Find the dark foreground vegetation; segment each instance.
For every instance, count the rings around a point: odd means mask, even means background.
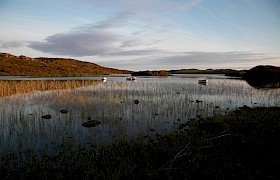
[[[11,75],[34,76],[86,76],[108,74],[130,74],[132,71],[114,69],[110,68],[103,67],[93,63],[80,61],[74,59],[58,58],[48,58],[44,57],[32,58],[25,56],[17,56],[6,53],[0,53],[0,75],[5,76]]]
[[[58,154],[52,155],[47,154],[42,157],[37,157],[30,151],[25,153],[27,159],[23,160],[12,155],[4,157],[1,161],[0,176],[1,179],[15,179],[19,178],[26,179],[105,179],[212,179],[280,179],[280,107],[264,108],[256,108],[252,109],[246,106],[226,116],[221,116],[191,121],[186,127],[182,126],[178,132],[163,136],[155,133],[156,139],[146,139],[136,140],[128,142],[124,141],[97,149],[93,144],[91,149],[80,148],[79,150],[73,150],[70,144],[66,142],[62,146],[64,150]],[[14,167],[8,164],[14,161]]]

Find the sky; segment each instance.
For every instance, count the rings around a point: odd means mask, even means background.
[[[136,71],[145,70],[157,70],[188,69],[192,68],[201,69],[250,69],[258,65],[269,65],[280,66],[280,0],[0,0],[0,51],[17,55],[23,55],[31,57],[58,57],[71,58],[95,63],[103,66]]]

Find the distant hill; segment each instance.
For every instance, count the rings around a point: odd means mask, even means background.
[[[152,71],[143,71],[133,72],[132,75],[135,76],[168,76],[174,74],[224,74],[225,76],[240,77],[240,78],[243,77],[246,72],[246,70],[242,70],[224,69],[208,69],[204,70],[194,69],[181,69],[179,70],[172,70],[166,71],[168,70]]]
[[[243,76],[246,72],[245,70],[241,70],[225,69],[208,69],[204,70],[194,69],[181,69],[179,70],[170,70],[169,73],[172,74],[225,74],[227,76],[244,77]]]
[[[132,76],[167,76],[170,74],[166,71],[163,70],[159,71],[142,71],[134,72],[133,71]]]
[[[22,56],[16,56],[11,54],[5,53],[0,53],[0,75],[4,76],[5,75],[12,75],[35,76],[88,76],[92,75],[113,74],[130,74],[133,72],[126,70],[121,70],[110,68],[103,67],[93,63],[81,61],[73,59],[59,58],[51,58],[43,57],[33,58],[21,55]]]

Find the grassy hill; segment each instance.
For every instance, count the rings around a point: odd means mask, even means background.
[[[0,53],[0,75],[5,76],[3,75],[8,75],[41,76],[87,76],[91,75],[112,74],[129,74],[133,72],[126,70],[121,70],[110,68],[103,67],[93,63],[80,61],[79,60],[62,58],[50,58],[42,57],[34,58],[28,57],[21,55],[22,56],[17,56],[6,53]]]
[[[246,80],[251,86],[263,88],[280,88],[280,67],[279,67],[268,65],[265,66],[261,65],[253,68],[248,71],[247,72],[244,77]]]

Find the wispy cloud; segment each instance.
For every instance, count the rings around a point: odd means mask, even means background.
[[[126,12],[119,12],[113,16],[111,16],[104,20],[98,22],[77,27],[70,31],[66,33],[60,33],[49,36],[43,41],[37,41],[29,42],[28,47],[42,52],[57,55],[76,56],[74,57],[85,56],[106,56],[114,54],[118,55],[123,54],[132,54],[136,55],[136,52],[139,52],[139,56],[148,51],[142,48],[135,50],[131,50],[131,53],[129,49],[130,48],[142,46],[148,46],[153,45],[162,41],[157,39],[148,39],[140,35],[147,30],[135,31],[127,35],[121,35],[116,33],[112,33],[113,30],[110,28],[118,28],[122,26],[134,16],[134,13]]]
[[[115,54],[119,56],[121,54],[131,54],[136,55],[137,51],[139,56],[146,54],[143,52],[149,52],[148,47],[164,41],[163,37],[154,38],[153,36],[166,31],[172,29],[172,26],[166,24],[166,22],[162,23],[158,20],[162,20],[166,19],[156,14],[164,14],[162,13],[187,9],[199,3],[201,0],[186,0],[180,1],[158,0],[143,1],[141,0],[121,0],[115,1],[111,0],[97,1],[92,1],[84,0],[83,2],[92,6],[96,5],[100,8],[102,6],[111,9],[109,14],[106,18],[94,23],[83,25],[63,33],[58,33],[47,37],[42,41],[33,41],[26,46],[35,50],[55,55],[62,55],[79,57],[86,56],[106,56]],[[1,48],[20,46],[20,44],[9,42],[4,43]],[[147,19],[157,16],[157,21],[151,22]],[[120,31],[116,31],[117,28]]]
[[[26,44],[24,42],[18,41],[11,41],[7,42],[0,42],[0,47],[5,49],[14,48],[19,48],[24,46]]]
[[[122,50],[117,52],[109,53],[108,53],[104,56],[109,56],[113,57],[118,56],[140,56],[155,55],[164,53],[166,52],[162,50],[152,49],[145,49],[143,50]]]
[[[142,12],[140,13],[147,12],[155,12],[159,13],[165,11],[171,11],[184,10],[189,8],[200,3],[203,0],[182,0],[178,1],[162,0],[151,0],[147,1],[141,0],[101,0],[103,1],[97,0],[92,1],[94,2],[87,0],[83,0],[84,3],[87,3],[93,5],[97,4],[100,6],[106,7],[106,8],[110,7],[114,7],[121,8],[125,10],[127,10],[135,12]],[[154,11],[157,10],[159,11]]]
[[[124,23],[132,16],[132,13],[124,12],[120,12],[112,16],[111,16],[104,20],[98,22],[77,27],[72,30],[66,33],[60,33],[49,36],[43,41],[30,42],[29,47],[39,51],[56,55],[62,55],[79,57],[80,56],[98,56],[122,50],[116,44],[120,43],[123,41],[120,35],[115,34],[109,31],[108,29],[116,27],[120,27]],[[129,43],[127,42],[123,42],[123,44]],[[130,42],[132,46],[133,41]]]
[[[122,68],[134,70],[136,71],[141,70],[160,70],[183,69],[191,69],[189,68],[206,69],[210,68],[217,69],[229,69],[227,68],[236,69],[249,69],[255,66],[260,65],[280,65],[280,57],[274,56],[267,54],[252,52],[241,51],[231,52],[174,52],[160,51],[154,54],[150,51],[151,55],[144,58],[135,58],[132,60],[127,60],[111,61],[103,62],[103,65],[108,66],[114,65],[115,68]]]
[[[221,67],[226,65],[227,66],[231,65],[232,66],[241,65],[239,66],[244,66],[244,64],[256,64],[270,63],[268,60],[274,61],[276,59],[280,59],[280,57],[272,57],[267,54],[258,53],[254,52],[249,52],[243,51],[245,52],[183,52],[159,58],[155,58],[154,61],[160,63],[173,65],[174,63],[182,65],[191,66],[195,65],[196,66],[200,66],[204,64],[207,64],[208,66]]]
[[[111,33],[104,31],[99,31],[95,31],[85,32],[74,32],[62,34],[56,34],[52,36],[47,37],[44,42],[31,42],[28,46],[33,49],[38,50],[43,52],[57,55],[76,56],[93,56],[105,54],[109,52],[119,50],[113,43],[117,41],[117,36]]]
[[[96,30],[100,29],[102,30],[116,27],[120,27],[126,24],[128,20],[130,20],[135,14],[132,12],[125,11],[122,11],[118,12],[112,16],[110,16],[103,20],[99,21],[95,23],[87,24],[83,26],[77,27],[73,30],[81,31],[82,30]]]

